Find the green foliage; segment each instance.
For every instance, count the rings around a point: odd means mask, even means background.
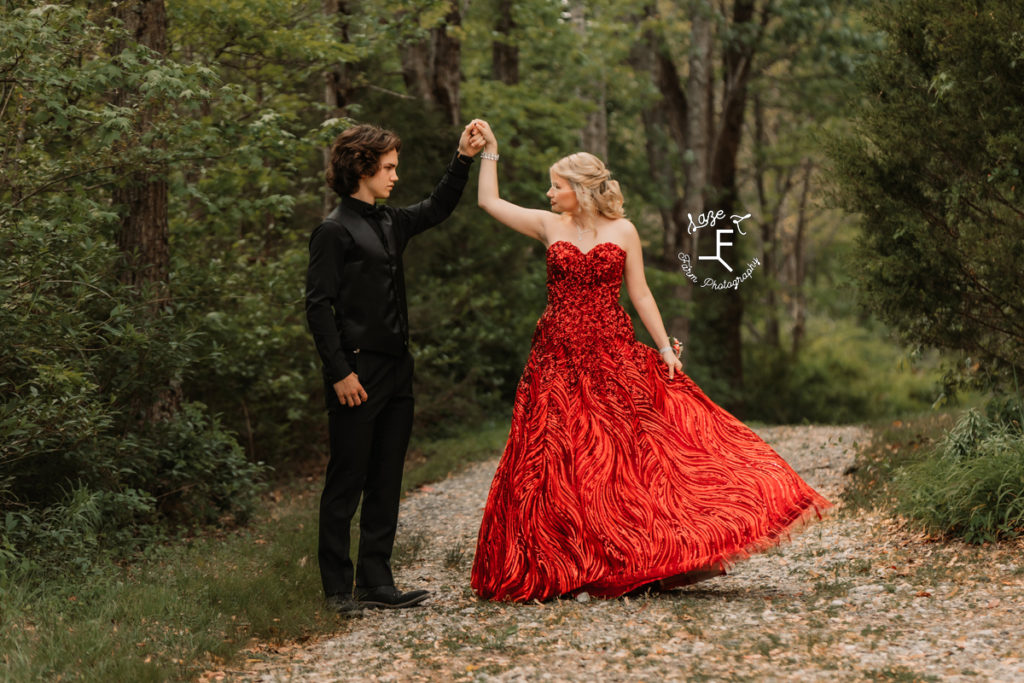
[[[897,473],[894,483],[898,511],[919,523],[927,530],[943,535],[958,536],[973,544],[1018,537],[1024,529],[1024,400],[1017,397],[994,401],[988,405],[988,416],[974,410],[967,412],[948,433],[940,445],[919,461],[906,466]]]
[[[135,290],[118,280],[118,253],[111,240],[119,224],[119,208],[111,205],[111,188],[132,173],[153,172],[195,156],[210,143],[209,130],[192,116],[214,96],[215,76],[205,67],[170,63],[132,44],[112,56],[103,49],[124,41],[116,26],[93,24],[85,12],[72,7],[52,5],[31,9],[5,9],[0,26],[0,73],[4,75],[0,167],[5,179],[0,194],[0,380],[0,512],[3,516],[0,573],[28,565],[81,573],[107,548],[127,552],[153,536],[154,525],[170,520],[210,520],[231,512],[245,515],[260,467],[248,462],[232,436],[200,404],[185,402],[164,419],[147,419],[161,403],[176,403],[182,381],[200,351],[198,334],[181,302],[168,302],[159,292]],[[115,102],[111,89],[127,93]],[[230,101],[230,89],[219,92]]]
[[[863,71],[855,134],[837,141],[833,154],[843,205],[862,214],[861,280],[865,303],[908,341],[967,355],[959,378],[990,386],[1009,386],[1013,372],[1024,368],[1024,291],[1020,286],[1024,246],[1019,229],[1024,207],[1021,173],[1024,166],[1024,56],[1024,20],[1017,2],[1002,0],[978,6],[945,0],[906,0],[876,3],[871,21],[886,33],[887,45]]]
[[[276,466],[298,455],[305,455],[314,444],[294,439],[297,433],[314,433],[323,423],[322,382],[304,317],[302,280],[307,258],[304,247],[288,247],[274,258],[258,260],[249,256],[251,245],[241,239],[235,252],[215,257],[205,263],[182,265],[178,291],[190,296],[189,319],[195,327],[201,350],[185,375],[189,394],[198,398],[222,415],[226,425],[237,434],[251,457]]]
[[[410,323],[415,331],[417,423],[430,434],[439,436],[468,423],[476,423],[509,405],[525,361],[533,325],[543,308],[543,284],[535,280],[532,294],[526,276],[497,282],[494,277],[512,262],[526,260],[523,253],[506,234],[498,238],[477,228],[462,229],[458,226],[445,226],[420,239],[428,242],[424,248],[454,251],[460,237],[469,243],[490,242],[490,250],[477,249],[478,259],[465,255],[433,262],[433,268],[422,268],[422,259],[416,259],[408,271],[416,289],[410,289]]]
[[[204,670],[230,665],[251,654],[252,641],[269,644],[293,641],[345,627],[338,617],[323,608],[316,556],[318,478],[301,478],[293,481],[262,502],[265,511],[253,519],[248,529],[204,534],[178,543],[155,546],[127,567],[110,563],[91,566],[87,574],[43,575],[23,568],[0,576],[0,681],[78,680],[84,682],[193,680]],[[507,423],[470,429],[452,438],[436,441],[415,440],[413,457],[417,463],[406,471],[403,486],[408,491],[474,462],[496,456],[505,440]],[[54,512],[55,516],[97,517],[80,501],[67,510]],[[46,539],[56,545],[80,542],[77,534]]]
[[[745,349],[745,364],[749,389],[744,398],[748,401],[747,416],[772,423],[814,422],[848,423],[927,410],[936,400],[940,376],[935,358],[913,362],[907,355],[883,340],[878,331],[844,321],[815,320],[811,321],[809,336],[811,340],[795,360],[783,351],[767,346],[748,344]]]
[[[416,432],[439,436],[507,409],[524,366],[533,329],[546,304],[543,246],[494,222],[475,206],[477,165],[473,169],[460,206],[445,223],[415,238],[404,255],[413,353],[416,359]],[[548,166],[574,145],[573,123],[582,121],[576,106],[544,88],[550,80],[546,72],[521,71],[526,82],[513,86],[489,80],[489,14],[478,15],[483,6],[471,8],[462,27],[469,35],[463,49],[463,66],[468,79],[461,85],[465,118],[488,115],[502,139],[502,195],[528,206],[543,207]],[[403,138],[398,187],[388,203],[399,206],[420,201],[436,183],[452,154],[460,130],[446,125],[436,111],[425,110],[422,102],[393,95],[404,89],[395,53],[384,53],[378,89],[360,94],[360,108],[374,113],[373,122],[395,129]],[[544,10],[556,24],[544,29],[552,42],[542,49],[546,51],[571,34],[567,26],[557,24],[557,11],[550,7]]]
[[[403,477],[403,488],[408,491],[427,483],[440,480],[473,463],[493,458],[502,452],[508,437],[508,424],[506,419],[498,418],[475,423],[465,423],[451,436],[434,439],[427,439],[420,436],[414,438],[410,454],[411,465],[407,467]]]
[[[858,444],[855,463],[847,470],[850,476],[842,495],[844,503],[857,509],[870,510],[879,507],[891,507],[896,503],[893,492],[893,478],[907,464],[919,461],[922,453],[933,449],[944,438],[944,434],[960,416],[960,412],[942,411],[928,411],[909,415],[895,420],[888,418],[880,419],[866,425],[873,434],[868,443]]]
[[[320,219],[324,188],[320,150],[347,124],[310,94],[322,92],[324,69],[357,58],[363,48],[331,38],[338,19],[324,14],[321,3],[304,0],[268,0],[261,2],[175,2],[168,7],[174,58],[214,69],[230,96],[212,100],[201,118],[211,137],[199,163],[178,167],[171,177],[171,244],[176,298],[184,303],[184,314],[199,339],[198,351],[183,381],[188,395],[208,405],[240,439],[250,458],[280,465],[319,446],[313,439],[296,439],[295,434],[314,434],[323,430],[323,404],[317,359],[305,322],[303,301],[307,235]]]
[[[316,531],[313,490],[298,489],[288,492],[297,504],[285,506],[276,519],[261,519],[254,530],[196,538],[191,542],[160,547],[127,569],[113,565],[94,568],[87,578],[15,576],[0,580],[0,647],[6,655],[0,663],[0,680],[158,681],[189,680],[217,662],[234,656],[255,638],[266,641],[295,638],[336,627],[336,617],[322,610],[315,557]]]
[[[112,275],[114,257],[108,244],[89,235],[88,223],[38,223],[28,219],[0,227],[3,242],[11,248],[11,257],[0,264],[0,383],[3,399],[0,403],[0,472],[0,511],[4,513],[3,544],[8,552],[0,561],[0,570],[23,561],[56,567],[71,565],[82,569],[104,547],[132,548],[143,527],[167,516],[173,507],[190,510],[186,517],[215,516],[233,508],[244,511],[258,467],[249,463],[233,439],[197,405],[187,404],[171,419],[151,426],[138,422],[136,410],[149,403],[160,385],[181,374],[194,354],[195,338],[170,315],[155,318],[139,311],[146,307]]]

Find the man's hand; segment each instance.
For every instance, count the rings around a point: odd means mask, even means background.
[[[359,381],[354,371],[342,380],[334,384],[333,387],[341,404],[350,407],[358,406],[367,400],[367,394]]]
[[[476,124],[476,120],[466,125],[460,138],[458,152],[464,156],[468,156],[473,157],[483,149],[485,142],[483,137],[478,130]]]

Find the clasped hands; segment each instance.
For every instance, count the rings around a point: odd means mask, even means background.
[[[487,140],[480,124],[487,124],[479,119],[475,119],[465,126],[460,138],[458,150],[461,155],[472,157],[484,149]],[[486,130],[489,132],[489,126]]]

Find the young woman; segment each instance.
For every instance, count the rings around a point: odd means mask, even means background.
[[[484,140],[477,203],[498,221],[547,245],[548,304],[537,326],[529,359],[516,393],[510,435],[490,491],[481,526],[472,574],[472,588],[485,599],[520,601],[539,600],[582,592],[612,598],[649,584],[666,589],[721,575],[731,560],[776,543],[792,526],[830,506],[752,431],[708,398],[683,372],[645,279],[639,235],[624,213],[620,189],[600,159],[584,152],[565,157],[551,167],[550,211],[523,208],[500,199],[497,180],[498,144],[487,122],[476,120],[471,124]],[[618,303],[623,277],[633,306],[659,348],[658,352],[636,340],[630,318]]]

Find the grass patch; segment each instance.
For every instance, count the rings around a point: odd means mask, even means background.
[[[410,451],[409,462],[403,480],[403,486],[407,492],[427,483],[440,480],[458,471],[464,466],[500,455],[508,436],[508,420],[500,420],[487,422],[458,436],[430,441],[422,444],[414,444]]]
[[[865,675],[868,680],[879,681],[890,681],[898,683],[920,683],[940,680],[937,676],[926,674],[921,674],[905,666],[897,665],[882,668],[865,672]]]
[[[848,471],[850,478],[842,496],[845,503],[853,509],[869,509],[890,504],[894,497],[892,485],[895,476],[901,467],[921,460],[926,452],[941,441],[945,432],[954,425],[959,413],[950,411],[924,413],[903,419],[875,421],[866,425],[872,432],[872,438],[859,449],[854,463]]]
[[[989,399],[984,410],[932,413],[908,419],[872,424],[873,438],[859,451],[843,498],[852,510],[885,507],[928,533],[949,538],[959,537],[970,543],[995,542],[1020,536],[1024,531],[1024,407],[1019,398]]]
[[[965,414],[947,434],[940,444],[923,459],[902,468],[893,482],[898,512],[914,520],[929,532],[946,536],[958,536],[971,543],[992,542],[1020,536],[1024,529],[1024,409],[1018,399],[1014,411],[1002,420],[972,410]]]
[[[249,527],[235,532],[212,532],[149,548],[143,556],[126,565],[108,561],[80,575],[55,577],[13,572],[0,578],[0,681],[59,680],[92,681],[157,681],[194,679],[202,670],[234,662],[252,642],[290,643],[344,630],[348,623],[323,608],[316,554],[317,504],[321,483],[319,476],[309,476],[280,488],[268,499],[266,511],[253,519]],[[482,424],[464,436],[421,444],[403,481],[406,491],[443,477],[469,463],[498,456],[507,435],[507,423]]]
[[[468,560],[468,554],[466,548],[460,543],[446,549],[444,563],[446,568],[453,570],[460,570],[465,566]]]

